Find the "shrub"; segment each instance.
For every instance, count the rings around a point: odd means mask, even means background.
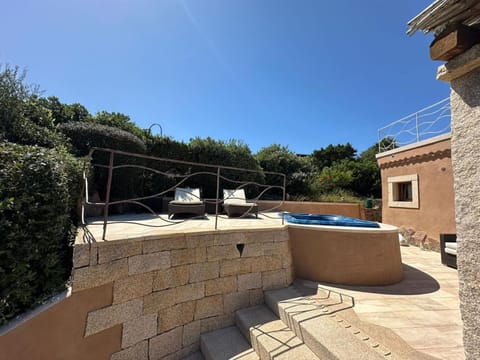
[[[62,132],[69,138],[74,150],[76,156],[86,156],[92,147],[107,148],[125,151],[135,153],[145,153],[146,147],[142,140],[128,132],[113,127],[87,122],[69,122],[58,126],[58,129]]]
[[[6,323],[10,319],[33,306],[64,287],[71,270],[71,242],[73,235],[70,211],[76,199],[71,193],[78,190],[80,175],[80,163],[63,149],[50,149],[34,146],[24,146],[5,142],[0,144],[0,233],[2,237],[0,244],[0,324]]]
[[[187,161],[191,161],[188,145],[183,142],[177,141],[170,137],[165,137],[153,136],[147,139],[147,151],[149,155],[161,158]],[[179,179],[158,174],[151,171],[145,171],[145,195],[151,195],[162,192],[174,186]],[[163,161],[149,160],[146,162],[146,166],[153,169],[166,173],[181,174],[186,174],[190,166]]]
[[[324,202],[335,202],[358,203],[362,202],[362,199],[356,196],[349,190],[337,188],[325,193],[318,192],[313,195],[311,200],[315,201]]]
[[[250,148],[241,142],[236,140],[231,140],[227,142],[216,140],[209,137],[202,139],[198,138],[191,139],[188,145],[192,161],[206,164],[230,166],[261,171],[258,163],[252,154]],[[221,179],[220,186],[221,189],[230,189],[239,186],[235,181],[264,183],[264,177],[262,173],[247,172],[223,169],[220,174],[227,179]],[[192,180],[191,186],[202,188],[204,197],[212,198],[216,197],[216,175],[201,175]],[[256,186],[251,185],[245,188],[247,197],[258,196],[258,190]],[[215,168],[207,169],[200,167],[192,167],[192,172],[208,170],[207,171],[215,173]]]
[[[140,129],[136,124],[131,121],[130,117],[121,113],[101,111],[94,115],[96,116],[89,117],[87,121],[94,123],[112,127],[117,128],[130,133],[142,139],[145,138],[148,133],[148,131]]]
[[[144,154],[146,151],[146,147],[142,140],[133,135],[128,132],[112,127],[86,122],[71,122],[59,125],[58,129],[62,132],[69,138],[72,145],[74,154],[78,156],[86,156],[92,147],[106,148],[128,152]],[[114,171],[110,196],[110,201],[123,200],[143,195],[143,170],[132,168],[122,168]],[[92,176],[91,193],[98,191],[100,197],[103,201],[106,197],[108,173],[107,169],[96,167]],[[121,155],[115,155],[114,165],[144,165],[144,160],[129,156]],[[109,165],[109,154],[102,152],[95,152],[93,158],[93,163],[105,165]]]

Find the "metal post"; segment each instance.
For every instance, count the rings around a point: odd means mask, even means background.
[[[378,151],[379,153],[382,152],[381,143],[381,133],[379,128],[378,131]]]
[[[86,225],[85,218],[85,206],[88,200],[87,176],[86,172],[87,167],[86,159],[83,164],[82,180],[82,188],[80,197],[81,201],[81,221],[82,225]]]
[[[215,224],[215,230],[217,230],[218,216],[219,199],[220,183],[220,168],[217,168],[217,179],[216,198],[216,205]]]
[[[283,202],[285,202],[286,198],[286,177],[287,176],[283,175]],[[284,225],[284,213],[282,210],[282,225]]]
[[[415,115],[416,119],[416,139],[418,143],[419,141],[419,137],[420,139],[419,132],[419,126],[418,115],[418,111]]]
[[[110,157],[109,161],[108,174],[107,186],[105,203],[104,208],[104,218],[103,231],[102,240],[105,240],[106,231],[108,218],[109,206],[110,196],[112,177],[113,173],[114,153],[110,151]]]

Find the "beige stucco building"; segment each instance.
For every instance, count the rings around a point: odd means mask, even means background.
[[[382,185],[382,222],[400,227],[409,240],[419,246],[435,250],[439,250],[439,237],[441,233],[456,233],[453,177],[452,170],[450,134],[446,134],[378,154],[377,159],[381,171]]]

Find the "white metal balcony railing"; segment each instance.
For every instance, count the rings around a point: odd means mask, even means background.
[[[450,98],[446,98],[434,104],[378,129],[378,140],[379,152],[383,152],[407,145],[450,132],[451,119],[450,104]]]

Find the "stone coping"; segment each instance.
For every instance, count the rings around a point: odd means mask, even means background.
[[[143,216],[144,220],[136,221],[137,214],[130,215],[131,220],[128,220],[128,215],[112,216],[107,228],[107,240],[102,240],[103,221],[95,218],[86,228],[79,228],[76,238],[75,244],[96,243],[124,240],[136,240],[140,241],[167,238],[177,235],[190,235],[194,234],[203,235],[209,235],[242,232],[246,233],[276,230],[285,230],[291,227],[297,227],[340,232],[359,233],[398,232],[398,228],[392,225],[384,224],[380,223],[380,228],[370,228],[348,227],[321,225],[306,225],[292,224],[285,222],[283,225],[280,213],[274,213],[272,217],[254,218],[231,218],[219,217],[219,227],[216,231],[213,227],[215,219],[214,216],[208,216],[203,220],[192,219],[174,225],[170,228],[154,226],[153,222],[158,220],[153,217],[145,219],[144,213]]]
[[[383,233],[398,233],[398,229],[396,226],[388,224],[379,223],[381,228],[352,227],[344,226],[322,225],[318,225],[296,224],[289,224],[286,226],[293,228],[298,228],[303,229],[307,228],[312,230],[323,231],[337,232],[350,233],[359,233],[366,234],[370,233],[374,234]]]
[[[68,287],[67,289],[53,296],[48,299],[43,303],[24,313],[18,316],[4,325],[0,327],[0,337],[6,334],[40,314],[46,311],[55,305],[59,303],[72,295],[72,288]]]
[[[270,213],[267,215],[261,214],[258,219],[254,217],[238,218],[229,218],[223,215],[219,216],[217,230],[215,230],[215,215],[208,215],[203,218],[192,219],[188,219],[171,224],[167,223],[167,215],[162,214],[158,216],[154,216],[150,214],[134,214],[114,215],[110,217],[107,226],[106,241],[122,240],[126,239],[133,240],[158,239],[164,237],[169,237],[180,234],[199,234],[206,235],[210,234],[234,232],[265,231],[273,229],[285,229],[280,213]],[[103,224],[103,218],[91,218],[86,227],[78,229],[75,244],[102,242]]]

